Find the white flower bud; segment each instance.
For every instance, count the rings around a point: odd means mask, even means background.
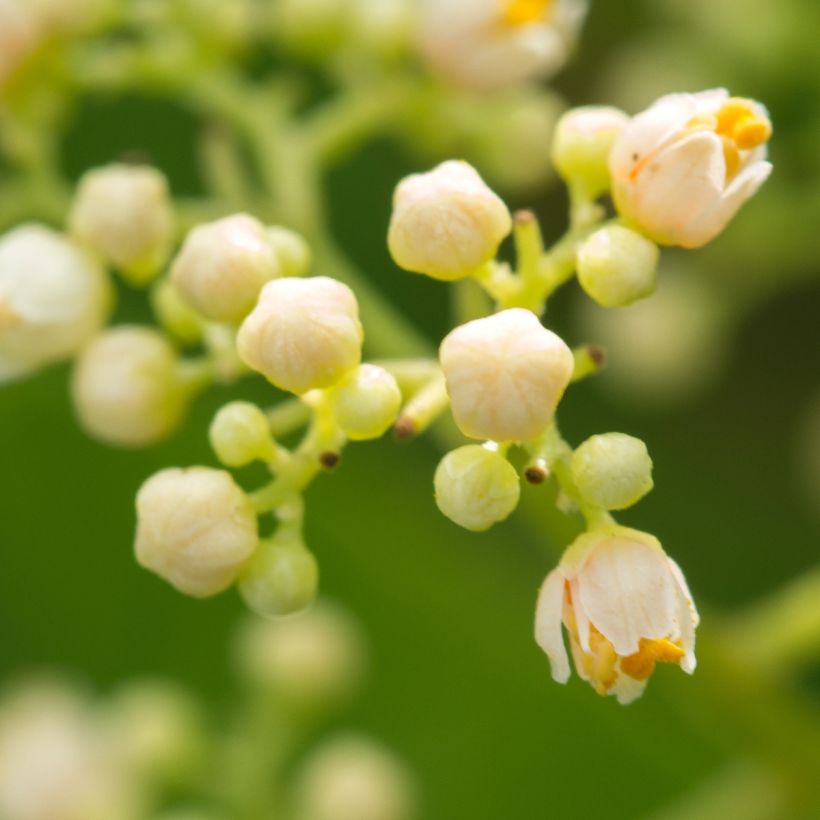
[[[610,188],[609,156],[616,139],[629,120],[628,116],[617,108],[598,106],[589,106],[572,109],[563,115],[556,126],[551,149],[553,162],[560,175],[567,181],[581,186],[586,196],[593,200]]]
[[[721,232],[746,200],[750,198],[769,176],[772,166],[765,159],[767,142],[771,134],[771,124],[764,107],[755,101],[730,97],[724,88],[693,94],[673,94],[660,98],[650,108],[634,117],[621,132],[610,155],[613,199],[620,214],[648,237],[661,244],[695,248],[706,244]]]
[[[337,423],[347,437],[354,441],[378,438],[394,423],[401,405],[402,395],[394,377],[382,367],[370,364],[364,364],[347,375],[335,388],[332,395],[332,408]]]
[[[248,366],[261,373],[277,387],[299,394],[315,388],[324,388],[333,385],[360,362],[363,331],[358,316],[358,306],[353,292],[341,282],[325,277],[315,277],[306,279],[285,278],[267,284],[262,291],[257,305],[242,324],[237,339],[239,356]]]
[[[170,278],[161,278],[152,288],[150,292],[151,305],[155,315],[161,326],[182,343],[188,345],[197,344],[203,337],[204,324],[201,314],[194,310],[180,295]]]
[[[282,274],[279,259],[266,229],[258,220],[246,214],[236,214],[194,228],[188,235],[173,264],[171,275],[174,284],[185,299],[206,317],[219,321],[240,322],[253,307],[264,284]]]
[[[209,428],[209,440],[219,460],[228,467],[241,467],[257,459],[264,460],[271,459],[273,452],[273,442],[268,421],[263,411],[253,403],[241,401],[233,401],[223,406],[216,414]]]
[[[305,239],[298,233],[290,229],[280,226],[269,226],[266,230],[269,241],[278,259],[280,268],[280,275],[286,277],[293,277],[302,276],[309,270],[312,260],[312,255],[310,247]]]
[[[181,591],[195,597],[207,597],[221,592],[233,583],[242,567],[255,550],[258,544],[256,515],[247,496],[226,471],[202,467],[187,468],[169,468],[156,473],[143,484],[137,495],[137,529],[135,545],[136,558],[141,565],[157,574]]]
[[[80,241],[98,253],[104,260],[120,270],[124,277],[134,285],[142,285],[153,279],[167,260],[174,237],[175,222],[166,177],[154,168],[114,164],[89,171],[81,178],[69,217],[69,231]]]
[[[119,326],[103,332],[84,349],[75,366],[71,387],[73,402],[80,422],[89,434],[103,441],[122,446],[142,446],[156,442],[171,434],[180,424],[188,406],[188,393],[180,383],[177,353],[163,334],[153,328],[134,326]]]
[[[653,488],[652,462],[644,442],[637,438],[621,433],[609,433],[591,436],[574,451],[571,461],[572,477],[578,489],[586,500],[600,507],[611,510],[624,509],[634,504]]]
[[[613,694],[625,705],[639,697],[658,662],[675,664],[691,675],[695,668],[695,632],[699,619],[683,574],[675,562],[666,555],[657,539],[643,532],[613,525],[582,534],[566,551],[558,567],[547,576],[538,596],[535,625],[535,638],[549,658],[554,679],[563,684],[569,679],[570,669],[562,634],[562,621],[567,630],[577,673],[601,695]]]
[[[604,307],[622,307],[650,295],[655,289],[659,250],[653,242],[635,231],[618,225],[610,225],[597,230],[583,241],[577,251],[577,273],[580,284],[588,295]]]
[[[536,316],[528,310],[514,308],[458,326],[443,341],[440,348],[440,359],[455,420],[462,433],[468,437],[498,441],[529,441],[539,436],[551,423],[555,409],[569,383],[574,367],[573,353],[557,335],[543,327]]]
[[[328,742],[310,758],[301,774],[297,788],[297,802],[301,810],[300,816],[316,820],[408,820],[412,813],[413,795],[410,780],[402,765],[386,750],[370,741],[353,737],[348,737]]]
[[[393,209],[388,236],[389,250],[396,264],[408,271],[423,273],[440,280],[450,281],[466,277],[495,255],[501,241],[509,234],[512,224],[511,217],[505,204],[483,181],[477,172],[467,162],[451,160],[440,164],[430,172],[408,176],[397,185],[393,200]]]
[[[304,609],[315,599],[318,585],[318,565],[314,556],[306,547],[302,541],[288,533],[277,532],[272,538],[262,541],[252,559],[243,572],[239,581],[239,590],[247,605],[258,614],[269,617],[290,614]]]
[[[517,507],[520,496],[520,481],[515,469],[501,454],[479,445],[466,445],[449,452],[441,459],[434,476],[435,498],[440,511],[456,524],[473,531],[482,531],[507,518]]]
[[[0,237],[0,382],[33,371],[42,366],[71,356],[104,325],[111,301],[110,285],[103,270],[82,250],[51,229],[31,224],[21,226]]]
[[[566,61],[586,11],[586,0],[426,0],[423,6],[419,47],[430,66],[449,81],[467,89],[486,91],[517,85],[555,73]]]
[[[349,696],[361,681],[365,657],[364,640],[357,625],[344,611],[324,601],[318,601],[307,610],[291,617],[271,619],[253,617],[241,632],[237,647],[239,664],[245,677],[254,685],[273,688],[290,704],[312,706],[339,701]]]

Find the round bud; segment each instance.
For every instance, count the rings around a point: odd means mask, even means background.
[[[256,516],[249,498],[226,471],[203,467],[169,468],[156,473],[143,484],[137,495],[137,529],[135,547],[137,561],[144,567],[156,573],[181,591],[195,597],[206,597],[222,591],[233,583],[243,565],[256,549],[258,541]]]
[[[363,364],[344,378],[332,392],[332,408],[337,423],[348,438],[355,441],[378,438],[389,429],[396,419],[402,400],[401,392],[394,377],[384,368],[370,364]]]
[[[268,226],[267,231],[268,239],[278,258],[281,276],[290,277],[302,276],[309,270],[312,260],[312,255],[310,247],[306,241],[299,233],[281,226]]]
[[[539,436],[551,423],[555,409],[569,382],[574,368],[573,353],[559,337],[543,327],[532,311],[514,308],[456,327],[443,341],[440,348],[440,361],[445,376],[455,422],[463,434],[472,438],[500,441],[529,441]]]
[[[74,406],[81,425],[93,437],[119,446],[143,446],[162,440],[178,427],[187,409],[189,395],[180,382],[178,374],[178,358],[175,350],[162,333],[152,328],[133,326],[120,326],[103,332],[86,347],[78,359],[72,377],[71,389]]]
[[[32,371],[42,366],[71,356],[96,333],[105,322],[111,300],[110,286],[103,270],[86,253],[55,231],[40,225],[28,224],[19,227],[0,237],[0,382]]]
[[[154,313],[162,327],[184,344],[191,345],[198,343],[201,339],[203,334],[203,321],[201,315],[182,299],[177,289],[169,278],[161,278],[152,288],[150,294],[151,303]]]
[[[333,385],[360,362],[363,331],[358,316],[358,306],[353,292],[344,284],[326,277],[315,277],[305,279],[287,278],[268,283],[261,292],[258,303],[242,324],[237,339],[239,357],[251,368],[261,373],[277,387],[298,394],[317,388],[324,388]]]
[[[174,236],[174,217],[166,177],[151,167],[114,164],[87,172],[80,180],[69,217],[69,230],[76,238],[98,253],[106,262],[119,269],[125,278],[134,285],[142,285],[154,278],[168,257]]]
[[[591,436],[574,451],[571,461],[572,476],[577,487],[586,500],[598,506],[612,510],[623,509],[633,505],[652,489],[652,462],[645,445],[640,439],[621,433],[608,433]]]
[[[312,705],[335,702],[350,695],[360,683],[365,661],[365,644],[357,624],[344,611],[324,601],[319,601],[294,617],[272,619],[252,618],[240,634],[237,647],[239,664],[246,678],[254,685],[273,688],[290,703]]]
[[[590,297],[604,307],[619,307],[627,305],[651,294],[655,289],[659,250],[651,240],[628,228],[616,225],[610,225],[596,231],[583,241],[577,252],[577,271],[579,282]]]
[[[455,523],[469,530],[482,531],[507,518],[516,509],[520,495],[520,482],[515,469],[501,454],[479,445],[466,445],[447,453],[439,463],[434,476],[435,498],[440,511]]]
[[[305,608],[315,599],[318,585],[318,565],[314,556],[300,540],[289,534],[276,534],[270,539],[261,542],[250,563],[243,572],[239,582],[240,593],[248,606],[262,616],[275,616],[291,614]]]
[[[240,322],[253,307],[263,285],[281,274],[279,259],[272,245],[265,226],[248,214],[237,214],[195,227],[188,235],[173,264],[171,274],[173,282],[183,297],[204,316],[217,321]]]
[[[408,271],[423,273],[440,280],[451,281],[466,277],[495,255],[500,243],[510,232],[512,224],[510,214],[505,204],[483,181],[477,172],[467,162],[450,160],[440,164],[430,172],[408,176],[398,184],[393,199],[393,209],[388,236],[389,250],[396,264]]]
[[[566,181],[581,186],[584,194],[593,200],[610,188],[609,156],[614,142],[630,118],[617,108],[590,106],[572,109],[563,115],[556,126],[552,147],[552,159],[557,170]]]
[[[302,773],[297,786],[297,800],[301,810],[299,815],[314,820],[408,820],[412,813],[412,789],[409,778],[401,764],[386,750],[370,741],[353,737],[331,740],[310,758]]]
[[[241,467],[257,459],[264,460],[270,459],[273,453],[273,443],[267,418],[262,410],[252,402],[234,401],[223,406],[216,414],[209,428],[209,440],[220,462],[230,467]]]

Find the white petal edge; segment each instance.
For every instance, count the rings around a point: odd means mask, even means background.
[[[552,677],[556,682],[566,683],[570,676],[570,666],[562,634],[562,614],[565,578],[560,570],[556,568],[548,574],[539,592],[536,608],[535,623],[535,640],[549,658]]]

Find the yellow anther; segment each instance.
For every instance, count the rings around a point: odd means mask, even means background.
[[[621,664],[621,671],[637,680],[646,680],[653,673],[656,663],[678,663],[685,653],[680,646],[666,639],[641,639],[639,651],[622,659]]]
[[[732,179],[739,168],[741,161],[737,143],[733,140],[721,134],[721,138],[726,168],[726,180]]]
[[[770,138],[772,131],[771,121],[757,109],[751,101],[740,98],[729,98],[717,113],[717,133],[734,141],[738,148],[742,150],[747,150],[763,144]]]
[[[548,11],[554,0],[504,0],[503,5],[503,23],[508,26],[519,26],[545,20]]]

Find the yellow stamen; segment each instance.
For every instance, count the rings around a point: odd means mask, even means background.
[[[722,134],[721,137],[726,168],[726,176],[727,180],[733,178],[740,166],[741,160],[737,144],[732,140]]]
[[[768,141],[772,133],[771,123],[767,117],[756,109],[751,101],[740,98],[729,98],[722,106],[717,115],[717,122],[716,133],[733,141],[739,150],[748,150],[759,146]]]
[[[508,26],[515,27],[545,20],[549,9],[554,0],[504,0],[502,22]]]
[[[641,639],[638,652],[626,657],[621,660],[621,671],[633,678],[640,681],[648,679],[654,670],[656,663],[678,663],[685,654],[682,648],[677,644],[665,639]]]

